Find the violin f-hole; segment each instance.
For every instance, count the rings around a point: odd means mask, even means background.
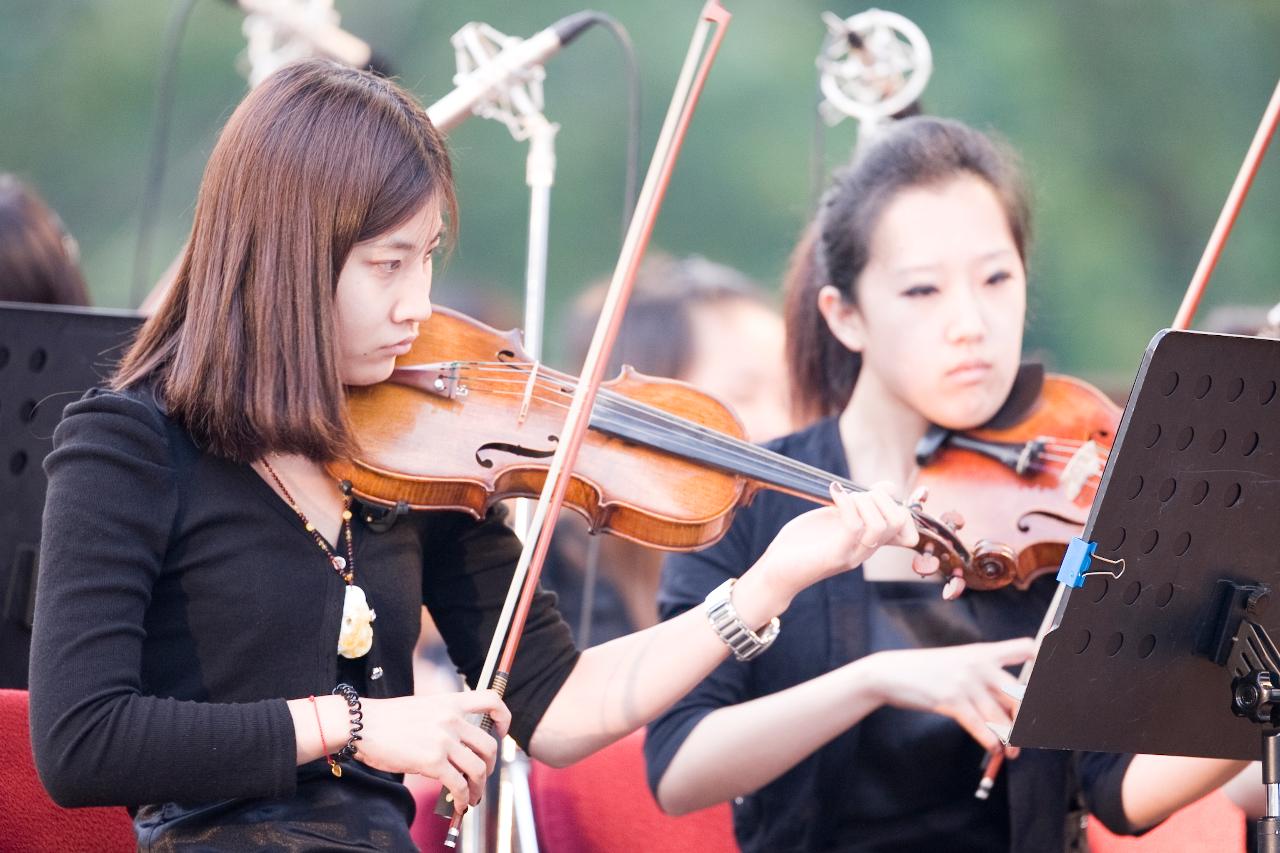
[[[1019,516],[1016,522],[1016,527],[1019,532],[1026,533],[1031,530],[1030,518],[1046,518],[1074,527],[1083,527],[1085,522],[1079,519],[1070,517],[1048,510],[1031,510]]]
[[[494,465],[494,461],[481,455],[487,451],[507,453],[527,458],[538,459],[545,459],[553,456],[555,452],[554,446],[559,442],[559,437],[553,433],[546,438],[553,445],[551,449],[541,450],[504,442],[492,442],[481,445],[475,452],[475,460],[482,468],[491,469]]]

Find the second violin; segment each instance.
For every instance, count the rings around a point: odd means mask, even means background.
[[[990,423],[979,429],[962,433],[933,428],[917,447],[917,461],[922,465],[918,481],[936,505],[965,507],[964,529],[980,537],[970,541],[972,567],[965,577],[968,587],[982,591],[1012,583],[1023,590],[1044,573],[1057,570],[1068,542],[1082,531],[1122,414],[1119,407],[1094,386],[1072,377],[1052,374],[1045,376],[1039,366],[1024,366],[1010,400]]]

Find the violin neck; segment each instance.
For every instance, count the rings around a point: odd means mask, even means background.
[[[738,438],[726,435],[653,407],[625,398],[601,393],[591,416],[590,427],[597,432],[676,456],[709,468],[745,478],[765,487],[820,503],[830,503],[830,483],[836,480],[855,492],[863,490],[851,481]]]

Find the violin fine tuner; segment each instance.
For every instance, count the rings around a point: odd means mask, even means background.
[[[459,378],[459,362],[446,362],[443,363],[418,364],[395,367],[392,377],[395,381],[451,400],[468,395],[468,388]]]

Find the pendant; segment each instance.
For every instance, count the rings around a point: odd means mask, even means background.
[[[358,658],[368,653],[372,645],[373,635],[372,623],[376,618],[376,612],[368,606],[364,590],[353,584],[348,584],[346,588],[341,626],[337,649],[340,656],[350,659]]]

